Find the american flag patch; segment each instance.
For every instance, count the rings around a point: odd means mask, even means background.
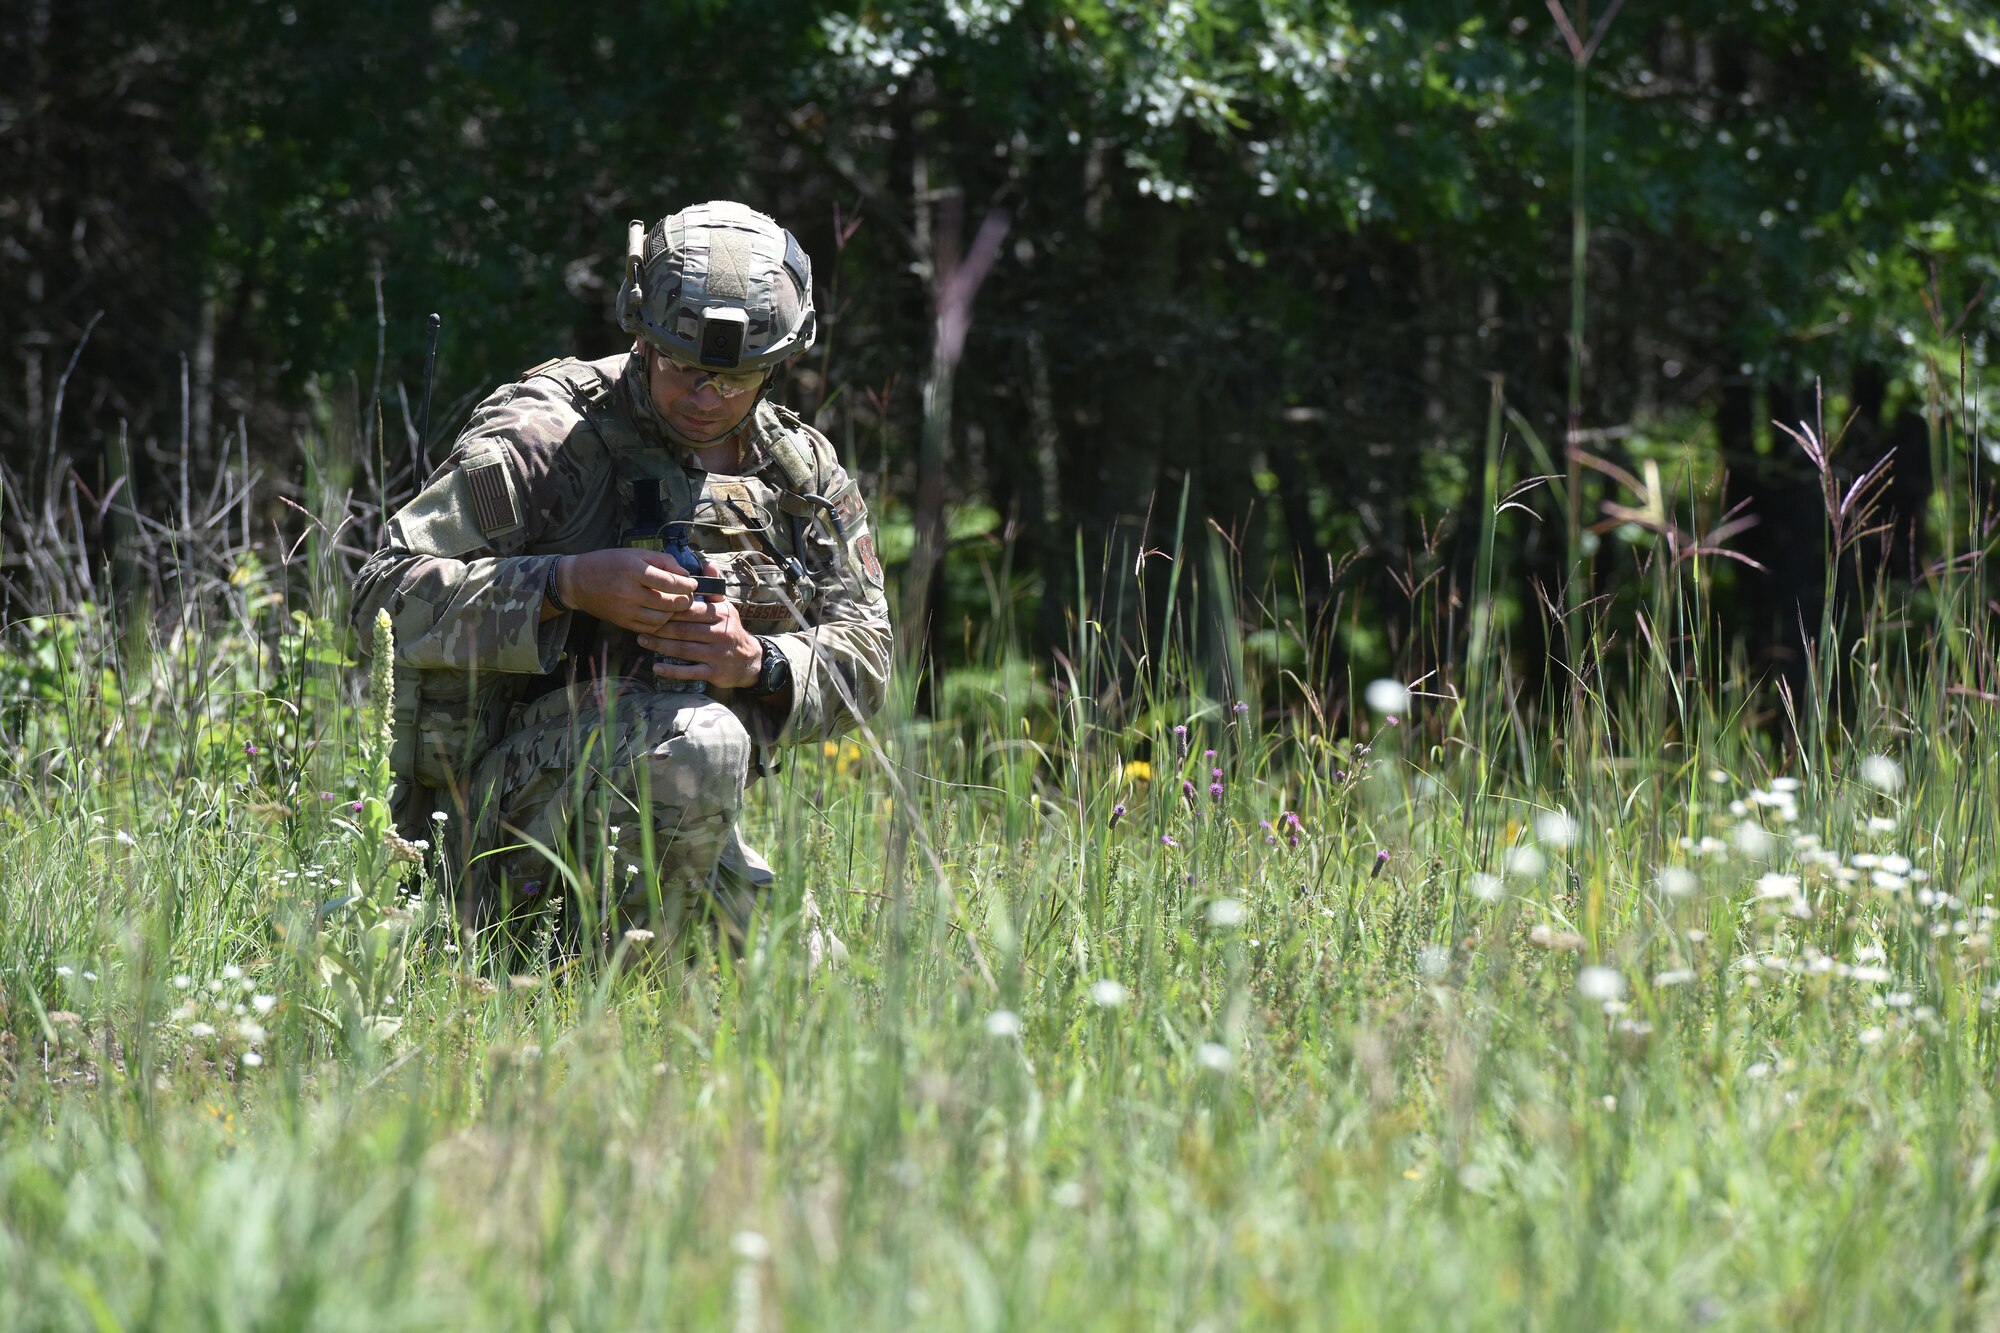
[[[520,526],[521,521],[502,461],[496,457],[466,466],[464,473],[473,506],[475,520],[482,533],[490,538]]]

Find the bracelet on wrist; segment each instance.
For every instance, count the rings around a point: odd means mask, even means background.
[[[559,588],[559,571],[563,557],[558,555],[549,564],[543,589],[546,600],[560,613],[569,613],[573,608],[562,599]]]

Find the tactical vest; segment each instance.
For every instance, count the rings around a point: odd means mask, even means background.
[[[800,560],[810,526],[820,524],[843,562],[850,557],[842,510],[823,496],[834,464],[830,450],[795,414],[774,404],[754,410],[750,426],[766,463],[759,472],[737,475],[690,471],[667,449],[645,439],[615,401],[617,383],[582,360],[558,359],[530,369],[521,379],[545,378],[562,385],[579,413],[606,448],[615,475],[618,544],[657,550],[669,525],[686,524],[695,547],[723,571],[724,588],[752,634],[780,633],[807,626],[824,593]],[[490,674],[475,682],[469,672],[424,671],[413,694],[399,689],[395,767],[400,778],[399,823],[427,817],[431,794],[452,789],[468,777],[486,751],[507,733],[516,706],[557,681]],[[574,635],[569,648],[578,673],[627,677],[656,688],[651,651],[640,648],[632,631],[593,620],[594,636]]]
[[[799,559],[806,525],[834,512],[821,495],[825,482],[815,448],[801,449],[792,434],[806,434],[802,421],[784,408],[753,412],[750,427],[767,463],[761,472],[739,475],[689,471],[672,452],[646,440],[614,401],[615,385],[588,363],[564,358],[532,369],[522,379],[541,377],[560,383],[606,448],[615,472],[620,545],[661,550],[666,529],[685,524],[694,547],[721,569],[725,592],[737,605],[747,630],[761,635],[804,628],[822,593]],[[639,648],[631,631],[599,622],[592,653],[609,673],[653,681],[649,653]]]

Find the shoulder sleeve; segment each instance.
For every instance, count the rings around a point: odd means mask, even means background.
[[[810,521],[800,556],[822,593],[811,628],[774,637],[790,663],[794,683],[792,707],[779,732],[776,743],[810,742],[843,731],[876,712],[885,700],[893,661],[893,633],[888,616],[882,571],[860,488],[840,465],[827,438],[801,423],[797,429],[810,439],[819,494],[832,504],[832,513],[820,512]]]
[[[370,625],[377,610],[387,608],[395,625],[398,663],[416,668],[473,667],[499,671],[545,673],[554,669],[568,631],[569,616],[541,621],[542,591],[553,555],[541,553],[570,516],[588,508],[593,487],[602,488],[596,438],[559,384],[535,378],[502,389],[478,406],[452,452],[419,494],[388,520],[381,548],[366,562],[358,579],[353,613],[357,626]]]

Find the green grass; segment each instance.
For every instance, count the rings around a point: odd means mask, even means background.
[[[1324,721],[1254,652],[1240,716],[1165,635],[1118,705],[1112,648],[1086,615],[1057,691],[999,648],[942,687],[944,717],[911,720],[912,686],[860,744],[801,752],[753,797],[753,832],[781,877],[767,936],[749,955],[660,972],[495,964],[454,934],[435,890],[399,905],[372,835],[366,732],[325,620],[292,619],[270,571],[247,565],[179,635],[136,635],[89,608],[19,628],[10,667],[0,854],[0,1328],[1253,1327],[1947,1327],[1992,1325],[1999,1162],[1992,943],[2000,801],[1983,596],[1969,579],[1926,587],[1955,641],[1876,603],[1818,686],[1832,706],[1785,715],[1708,641],[1703,568],[1657,567],[1644,587],[1651,640],[1620,624],[1612,694],[1596,673],[1537,713],[1512,681],[1433,678],[1394,728],[1362,706]],[[385,919],[408,934],[386,1042],[340,1022],[318,964]],[[809,977],[798,940],[797,891],[809,883],[852,955],[846,968]],[[1317,643],[1275,612],[1243,627],[1279,638],[1310,681]],[[327,597],[293,572],[291,602],[338,616]],[[313,913],[361,889],[376,915]]]

